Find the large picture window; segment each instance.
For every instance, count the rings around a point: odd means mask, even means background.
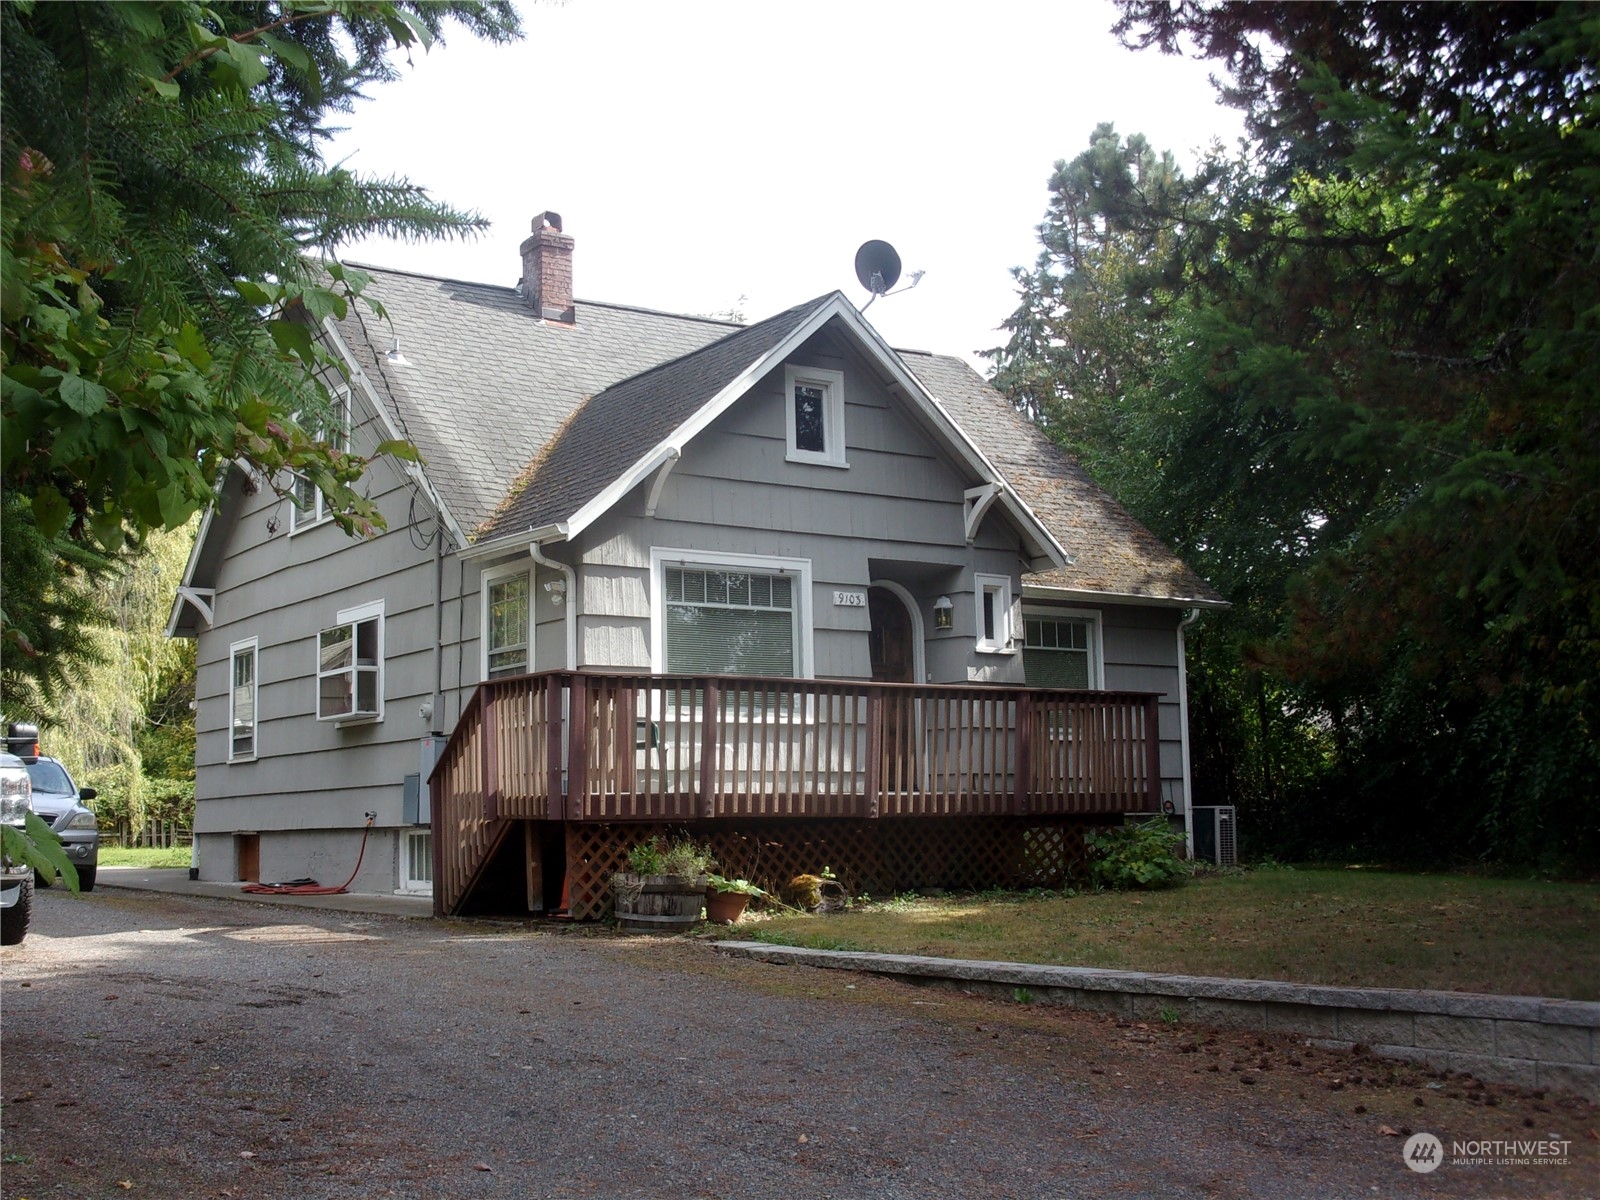
[[[257,754],[258,643],[256,638],[232,644],[230,651],[229,749],[228,758],[229,762],[253,759]]]
[[[809,610],[810,565],[809,561],[707,554],[677,558],[674,551],[652,550],[654,587],[652,654],[653,669],[664,673],[783,677],[809,677],[811,670]]]
[[[484,586],[485,678],[523,674],[532,669],[530,652],[532,605],[531,573],[524,568],[511,573],[486,574]]]
[[[338,623],[319,632],[318,638],[318,719],[347,721],[380,719],[382,715],[383,686],[383,607],[382,601],[338,613]]]
[[[1048,688],[1091,689],[1100,687],[1099,638],[1098,621],[1091,615],[1060,615],[1029,612],[1025,614],[1024,672],[1027,686]]]
[[[667,672],[678,674],[717,674],[758,676],[791,676],[796,673],[793,580],[783,575],[735,571],[669,567],[665,573],[665,600]]]

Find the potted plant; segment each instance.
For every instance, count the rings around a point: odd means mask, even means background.
[[[707,876],[708,885],[705,897],[706,919],[717,924],[732,924],[741,917],[752,897],[766,897],[769,893],[745,879],[729,879],[719,874],[712,873]]]
[[[619,927],[628,932],[684,932],[700,920],[708,883],[706,873],[715,862],[708,848],[684,838],[667,843],[658,835],[632,848],[627,856],[630,870],[613,875],[613,898]]]

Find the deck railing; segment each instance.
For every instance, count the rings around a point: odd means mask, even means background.
[[[513,820],[689,822],[717,818],[849,818],[1155,812],[1161,799],[1156,695],[1143,693],[735,677],[552,672],[490,681],[477,688],[431,776],[436,904],[446,912],[471,890]]]

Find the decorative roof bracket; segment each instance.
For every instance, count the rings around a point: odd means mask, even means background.
[[[179,599],[193,606],[209,629],[214,623],[215,588],[197,588],[189,586],[180,586],[177,590]]]
[[[964,494],[964,517],[966,542],[970,545],[975,541],[976,534],[984,516],[1001,494],[1001,487],[999,483],[991,482],[975,488],[965,489]]]
[[[668,476],[681,455],[681,451],[676,447],[669,447],[664,458],[657,469],[646,503],[645,516],[653,518],[656,514],[660,497]]]

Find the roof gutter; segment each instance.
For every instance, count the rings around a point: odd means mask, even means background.
[[[549,542],[567,540],[570,532],[568,523],[564,521],[506,534],[487,541],[468,545],[457,551],[457,557],[463,560],[471,560],[520,553],[530,542],[537,545]]]
[[[1230,610],[1234,606],[1226,600],[1195,597],[1162,597],[1145,594],[1125,593],[1076,588],[1068,588],[1047,584],[1031,583],[1023,579],[1023,596],[1029,599],[1063,599],[1081,602],[1104,604],[1108,603],[1142,607],[1180,608],[1194,610]]]

